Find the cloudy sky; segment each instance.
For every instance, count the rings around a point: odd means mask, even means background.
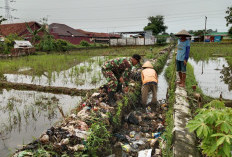
[[[181,29],[192,30],[204,29],[205,20],[205,16],[207,16],[207,29],[216,29],[221,32],[227,31],[226,22],[224,17],[226,16],[225,11],[227,7],[232,6],[232,0],[8,0],[11,7],[18,10],[14,11],[11,11],[11,15],[20,19],[14,21],[14,22],[37,21],[44,17],[48,17],[48,23],[63,23],[77,29],[83,29],[88,31],[107,32],[132,31],[142,31],[144,27],[148,22],[147,17],[159,15],[163,15],[165,19],[165,25],[168,26],[167,33],[175,33],[181,30]],[[0,0],[0,15],[5,15],[5,0]]]

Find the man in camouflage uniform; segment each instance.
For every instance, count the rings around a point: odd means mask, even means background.
[[[129,76],[130,76],[132,67],[139,63],[141,58],[141,56],[137,54],[135,54],[129,59],[124,58],[126,57],[121,58],[113,59],[105,62],[105,63],[102,68],[102,72],[105,78],[107,79],[108,83],[108,96],[111,103],[115,102],[115,96],[114,98],[115,92],[122,92],[122,84],[125,88],[124,87],[124,92],[127,92],[128,90]]]

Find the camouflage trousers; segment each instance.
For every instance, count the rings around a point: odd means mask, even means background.
[[[146,106],[147,102],[148,94],[151,90],[152,92],[152,98],[151,102],[152,104],[156,104],[157,102],[157,85],[155,84],[145,84],[147,85],[142,85],[141,91],[142,95],[142,105],[145,106]]]
[[[116,92],[120,90],[121,90],[122,86],[122,82],[121,84],[119,80],[121,76],[120,75],[116,75],[110,70],[109,70],[102,68],[102,72],[108,83],[107,82],[108,88],[108,92]]]

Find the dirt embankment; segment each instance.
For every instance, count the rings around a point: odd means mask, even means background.
[[[32,84],[20,83],[15,83],[4,81],[0,81],[0,88],[6,88],[20,90],[27,90],[34,91],[47,92],[57,94],[63,94],[79,96],[86,96],[87,93],[91,93],[95,90],[94,89],[86,90],[87,89],[82,89],[70,88],[64,87],[46,86],[36,85]]]

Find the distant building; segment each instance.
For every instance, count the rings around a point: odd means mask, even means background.
[[[35,52],[35,49],[30,42],[31,41],[16,40],[14,42],[14,49],[12,50],[12,54],[13,56],[26,55],[33,54],[31,53]]]
[[[209,42],[221,42],[223,40],[227,39],[231,39],[228,34],[227,32],[214,32],[212,33],[206,34],[206,40],[204,41]]]
[[[87,35],[77,31],[74,29],[64,24],[54,23],[53,23],[49,25],[49,29],[50,33],[54,36],[55,39],[62,39],[68,41],[73,44],[81,44],[79,43],[83,40],[88,42],[91,43],[90,39]]]
[[[32,37],[31,33],[27,30],[27,26],[25,22],[23,23],[19,23],[5,24],[1,24],[0,27],[0,35],[4,36],[4,37],[9,35],[12,34],[16,34],[21,37],[25,39],[26,40],[31,40],[32,38]],[[42,27],[39,23],[35,22],[32,21],[27,23],[28,25],[33,31],[36,30],[40,29]],[[41,36],[44,34],[41,32],[37,35]]]
[[[110,39],[118,39],[122,37],[118,34],[108,33],[103,33],[91,32],[85,31],[81,29],[76,29],[77,32],[82,33],[88,36],[91,41],[95,43],[97,43],[108,44]]]
[[[156,38],[152,35],[152,31],[132,31],[128,32],[116,32],[123,38],[114,39],[110,39],[110,45],[114,46],[118,46],[135,45],[154,45],[156,41]]]

